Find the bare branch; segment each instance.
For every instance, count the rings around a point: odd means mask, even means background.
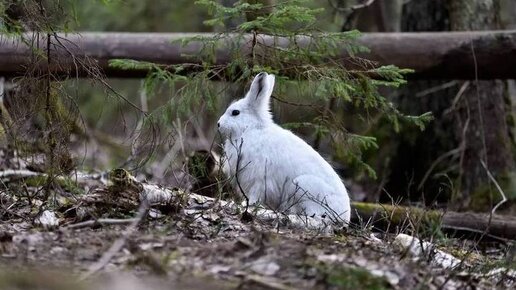
[[[350,12],[368,7],[369,6],[375,2],[375,0],[368,0],[360,4],[352,5],[353,6],[343,7],[339,6],[339,4],[335,3],[334,0],[328,0],[328,2],[332,8],[340,12]]]
[[[501,205],[507,201],[506,195],[505,194],[496,180],[488,169],[487,166],[483,160],[480,160],[481,164],[486,171],[487,174],[490,180],[493,182],[501,196],[502,196],[502,200],[499,202],[492,208],[491,213],[492,214],[494,214],[497,208]]]

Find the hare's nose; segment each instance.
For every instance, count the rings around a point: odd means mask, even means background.
[[[217,126],[219,129],[220,127],[220,123],[218,121]]]

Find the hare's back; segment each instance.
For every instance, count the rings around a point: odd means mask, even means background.
[[[331,166],[309,145],[299,137],[289,131],[278,126],[274,126],[263,130],[257,130],[250,136],[248,144],[251,147],[249,151],[258,159],[264,159],[261,163],[267,163],[269,168],[275,170],[280,175],[288,175],[292,178],[305,174],[311,174],[324,179],[331,183],[336,182],[340,182],[340,179]]]

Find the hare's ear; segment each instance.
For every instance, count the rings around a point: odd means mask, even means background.
[[[261,113],[269,112],[269,108],[270,98],[272,94],[274,86],[275,80],[275,76],[271,74],[270,75],[264,72],[257,75],[254,79],[251,85],[250,89],[245,98],[249,105],[256,110]]]

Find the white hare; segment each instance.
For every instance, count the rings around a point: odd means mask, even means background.
[[[250,204],[263,204],[275,210],[311,216],[328,217],[348,224],[350,217],[350,201],[345,187],[340,178],[328,162],[323,159],[312,147],[290,131],[282,128],[273,122],[269,104],[275,81],[275,76],[262,72],[255,77],[248,92],[244,98],[232,103],[218,121],[218,129],[225,139],[224,148],[226,159],[223,165],[224,173],[232,179],[232,185],[238,192],[243,193],[249,198]]]

